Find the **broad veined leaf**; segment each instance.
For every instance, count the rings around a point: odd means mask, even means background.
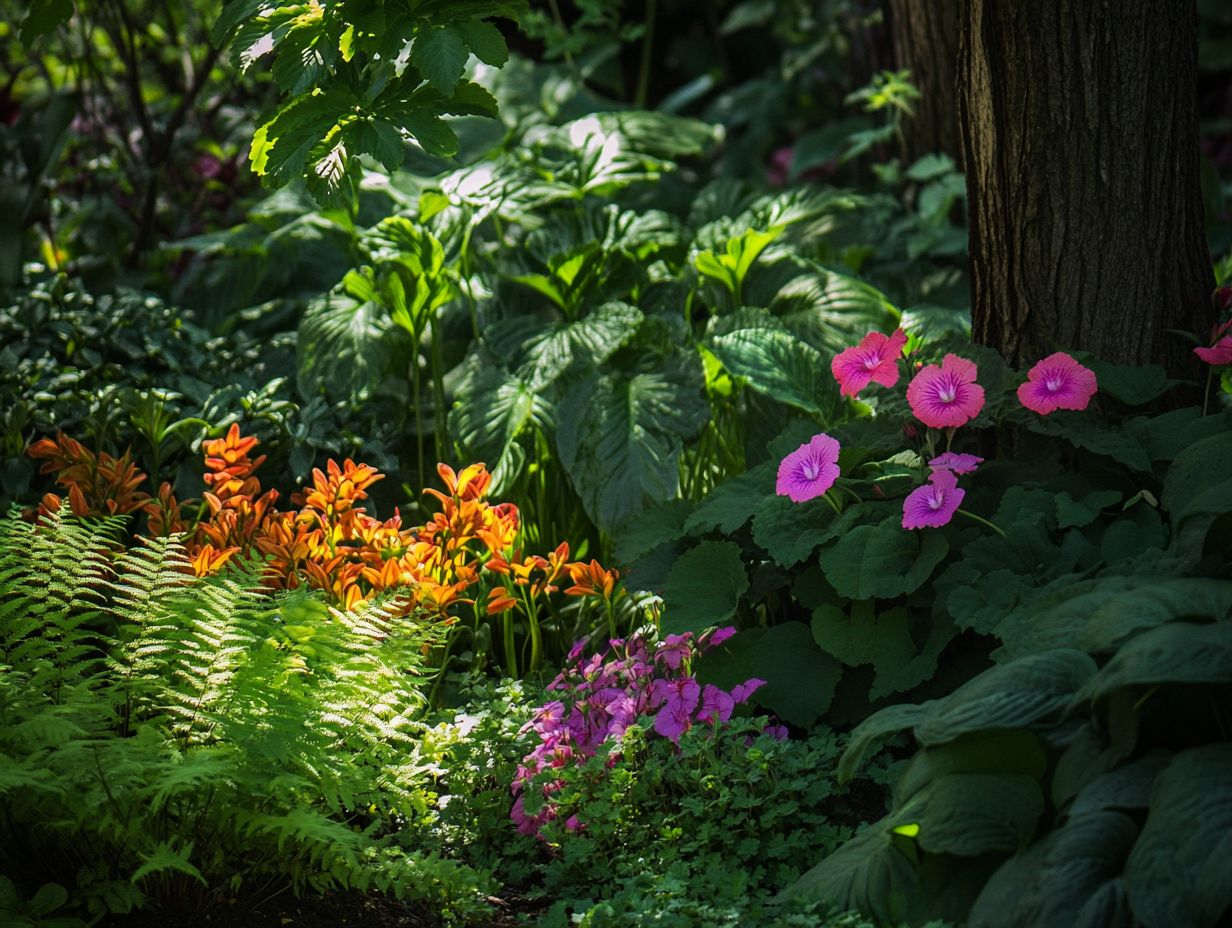
[[[971,909],[970,928],[1070,928],[1074,926],[1127,925],[1133,922],[1121,872],[1139,831],[1133,820],[1122,812],[1108,810],[1090,813],[1073,819],[1026,850],[1007,860],[991,878]]]
[[[410,61],[418,69],[434,88],[442,93],[449,94],[461,79],[469,53],[464,33],[459,27],[450,25],[423,29],[416,37],[412,47]]]
[[[1212,578],[1174,578],[1147,580],[1133,584],[1133,588],[1122,593],[1112,593],[1103,603],[1087,602],[1088,617],[1076,645],[1091,652],[1107,651],[1117,647],[1131,635],[1144,629],[1157,627],[1181,618],[1207,617],[1216,620],[1225,620],[1232,617],[1232,581]]]
[[[371,299],[376,293],[359,286],[370,281],[353,271],[348,277],[364,296],[354,296],[350,293],[327,295],[309,304],[300,323],[298,340],[298,389],[305,396],[323,395],[363,398],[370,396],[387,377],[403,374],[411,356],[413,346],[408,336],[390,322],[386,308]]]
[[[571,322],[559,321],[536,325],[523,318],[500,321],[484,337],[494,353],[506,361],[535,390],[543,389],[571,370],[599,367],[635,334],[643,318],[641,311],[627,304],[614,302],[600,306],[581,319]]]
[[[621,526],[615,540],[615,553],[618,564],[628,565],[657,548],[668,543],[680,540],[686,535],[683,525],[694,507],[690,501],[676,499],[638,512]]]
[[[1106,424],[1095,418],[1093,414],[1074,412],[1063,418],[1057,415],[1033,418],[1027,427],[1038,433],[1062,438],[1077,447],[1094,453],[1108,456],[1137,472],[1151,472],[1151,459],[1146,450],[1131,434],[1122,428]]]
[[[558,408],[556,442],[561,461],[593,521],[607,532],[636,512],[653,503],[679,496],[678,464],[684,441],[696,434],[710,414],[703,392],[702,372],[697,357],[680,354],[651,371],[636,374],[595,372],[579,380],[567,391]]]
[[[852,599],[893,598],[913,591],[925,582],[947,553],[949,546],[944,535],[934,531],[910,532],[901,528],[899,516],[892,516],[883,522],[851,528],[819,553],[819,562],[827,578],[839,594]]]
[[[862,281],[826,268],[821,268],[797,277],[778,290],[769,305],[770,311],[794,333],[821,352],[827,358],[856,343],[871,330],[889,333],[897,326],[899,312],[882,292]]]
[[[837,778],[840,783],[847,782],[852,778],[865,758],[888,740],[906,729],[912,728],[925,718],[936,703],[932,701],[919,704],[902,704],[890,706],[871,715],[857,726],[852,732],[850,742],[837,767]]]
[[[1194,500],[1205,491],[1227,479],[1227,464],[1232,458],[1232,431],[1223,431],[1191,444],[1176,456],[1166,477],[1161,502],[1164,509],[1174,515],[1180,514]]]
[[[843,671],[840,663],[817,647],[806,624],[798,622],[785,622],[766,630],[753,647],[752,667],[754,675],[768,682],[756,694],[757,702],[772,710],[786,721],[803,726],[811,725],[829,707]]]
[[[914,838],[922,849],[931,853],[973,856],[991,852],[1014,852],[1026,846],[1044,809],[1044,801],[1037,779],[1020,774],[958,773],[941,776],[915,795],[905,806],[888,816],[894,827],[909,825],[919,826]]]
[[[1026,657],[991,668],[968,682],[948,696],[935,702],[915,727],[916,738],[923,744],[937,744],[952,740],[966,733],[989,729],[1027,727],[1058,716],[1067,708],[1082,685],[1096,673],[1095,663],[1087,653],[1070,649],[1061,649]]]
[[[921,748],[911,759],[894,787],[893,796],[896,809],[905,806],[937,780],[955,774],[1006,774],[1026,777],[1040,783],[1048,768],[1048,752],[1041,736],[1033,732],[1018,730],[992,730],[971,733],[945,744]]]
[[[727,479],[711,490],[697,506],[684,526],[685,531],[696,534],[716,529],[726,535],[730,535],[743,526],[766,500],[773,495],[776,466],[773,462],[765,462],[742,474]]]
[[[816,350],[793,334],[770,328],[753,328],[740,330],[712,339],[707,346],[733,376],[740,378],[752,389],[827,421],[835,417],[840,403],[837,385],[830,374],[828,361]]]
[[[1069,817],[1075,819],[1088,814],[1113,809],[1146,809],[1149,805],[1154,784],[1159,775],[1171,762],[1173,755],[1166,750],[1156,749],[1130,763],[1122,765],[1095,778],[1079,792],[1067,810]]]
[[[493,473],[494,485],[505,485],[516,476],[515,467],[521,460],[514,450],[515,439],[528,427],[545,427],[551,420],[551,411],[542,398],[524,381],[504,370],[496,359],[481,348],[472,352],[465,361],[458,393],[467,400],[457,403],[451,412],[450,421],[460,449],[468,460],[486,462]]]
[[[1106,697],[1117,689],[1129,686],[1157,684],[1162,685],[1175,684],[1232,683],[1232,622],[1201,624],[1174,622],[1146,631],[1128,641],[1092,679],[1088,680],[1075,697],[1076,702],[1094,701]]]
[[[740,599],[748,589],[749,584],[739,545],[729,541],[705,541],[681,555],[672,566],[663,595],[664,600],[663,631],[672,633],[699,632],[711,626],[727,622],[734,614]]]
[[[822,500],[816,499],[797,504],[786,497],[776,495],[763,498],[754,515],[752,530],[755,542],[765,550],[775,562],[784,567],[790,567],[808,558],[816,548],[834,535],[837,521],[833,509]]]
[[[1219,743],[1180,752],[1157,780],[1147,820],[1127,862],[1125,876],[1133,913],[1148,928],[1164,928],[1182,925],[1209,928],[1222,924],[1232,900],[1232,744]]]

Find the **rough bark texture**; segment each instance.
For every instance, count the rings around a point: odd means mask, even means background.
[[[976,341],[995,347],[1020,366],[1062,348],[1085,349],[1104,359],[1124,363],[1163,362],[1174,375],[1195,375],[1197,366],[1185,342],[1165,331],[1171,328],[1206,333],[1213,319],[1209,301],[1213,283],[1200,190],[1196,100],[1197,18],[1194,0],[961,0],[960,109],[970,208],[973,330]]]
[[[961,163],[961,148],[959,130],[957,73],[959,42],[959,0],[890,0],[890,25],[898,67],[911,71],[911,79],[921,92],[921,97],[914,105],[915,115],[903,121],[903,155],[908,164],[931,152],[941,152]]]

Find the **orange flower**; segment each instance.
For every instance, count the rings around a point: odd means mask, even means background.
[[[589,563],[575,562],[566,566],[574,585],[565,590],[566,595],[579,596],[596,596],[607,600],[611,599],[619,574],[615,569],[606,570],[593,558]]]

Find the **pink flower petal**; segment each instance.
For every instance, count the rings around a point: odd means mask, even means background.
[[[1041,415],[1047,415],[1058,409],[1081,410],[1086,408],[1098,388],[1095,373],[1079,363],[1065,352],[1057,352],[1037,362],[1028,373],[1028,381],[1018,387],[1017,394],[1023,406]]]
[[[949,470],[956,474],[966,474],[974,472],[984,460],[984,458],[969,454],[950,452],[946,452],[928,461],[928,466],[934,470]]]
[[[1195,354],[1203,361],[1213,366],[1221,366],[1232,364],[1232,335],[1221,338],[1210,347],[1198,347],[1193,349]]]
[[[869,332],[858,345],[843,350],[832,360],[831,371],[839,385],[841,395],[854,397],[872,381],[890,388],[896,384],[899,376],[897,361],[908,338],[900,328],[890,336],[877,332]]]
[[[776,483],[776,495],[789,497],[793,502],[802,502],[821,496],[833,485],[839,474],[838,464],[839,442],[822,432],[783,458],[779,465]]]
[[[937,470],[932,473],[928,482],[910,493],[904,501],[902,525],[904,529],[914,529],[943,526],[949,523],[965,495],[965,491],[957,487],[956,476],[950,470]]]
[[[975,363],[948,353],[940,366],[930,365],[921,369],[908,386],[907,398],[913,412],[920,421],[930,428],[951,428],[964,425],[976,416],[984,406],[984,389],[976,383],[977,369]]]

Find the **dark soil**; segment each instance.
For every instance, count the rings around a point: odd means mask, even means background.
[[[204,912],[163,909],[143,911],[123,916],[115,915],[103,921],[97,928],[345,928],[439,928],[441,922],[432,911],[421,904],[403,902],[381,894],[345,893],[329,893],[268,901],[257,907],[242,900],[231,900],[214,906]],[[515,900],[502,900],[493,898],[491,920],[484,923],[487,928],[510,928],[527,923],[519,919],[519,914],[532,914],[539,909]]]

